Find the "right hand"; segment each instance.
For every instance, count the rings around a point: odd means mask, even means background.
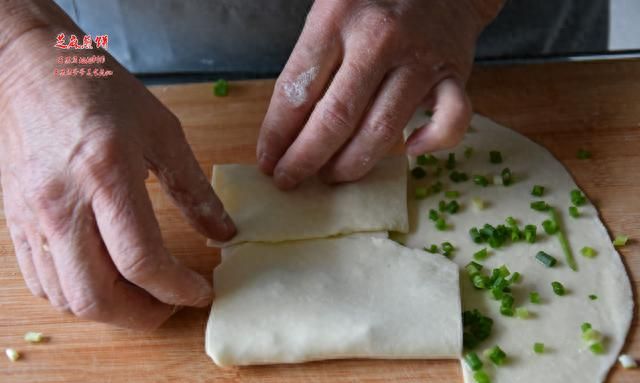
[[[144,182],[149,168],[157,175],[165,190],[196,229],[211,239],[226,240],[234,235],[236,229],[200,168],[186,140],[178,119],[168,110],[138,81],[107,54],[107,67],[115,71],[113,77],[102,79],[54,77],[53,70],[60,51],[53,47],[58,30],[39,27],[28,31],[1,51],[0,58],[11,70],[0,75],[0,141],[0,169],[6,218],[22,274],[32,294],[46,298],[57,308],[70,311],[80,317],[131,328],[148,329],[157,327],[173,313],[176,306],[207,306],[212,298],[212,288],[205,278],[183,265],[166,251]],[[94,50],[74,54],[100,54]],[[18,61],[29,65],[15,65]]]

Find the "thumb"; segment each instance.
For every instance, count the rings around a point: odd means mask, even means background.
[[[162,138],[156,136],[156,146],[150,150],[154,153],[147,160],[151,169],[157,176],[164,189],[169,195],[191,225],[208,238],[225,242],[236,234],[236,228],[232,220],[226,212],[222,203],[216,195],[211,185],[199,165],[191,148],[187,142],[177,118]]]

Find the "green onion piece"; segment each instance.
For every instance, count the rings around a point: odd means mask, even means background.
[[[539,197],[543,196],[545,188],[542,186],[538,185],[534,185],[532,191],[531,190],[531,195]]]
[[[42,333],[38,332],[26,332],[24,336],[24,340],[30,343],[39,343],[43,341],[44,337]]]
[[[486,247],[474,253],[473,256],[474,259],[480,261],[485,260],[488,256],[489,255]]]
[[[613,244],[616,248],[617,247],[625,246],[628,240],[628,236],[624,235],[620,235],[616,236],[613,242]]]
[[[550,208],[551,219],[554,223],[557,230],[556,234],[564,253],[567,264],[573,271],[577,271],[578,269],[577,265],[570,246],[568,240],[565,235],[564,231],[561,229],[561,225],[559,217],[555,209]]]
[[[7,357],[11,362],[16,362],[19,358],[20,360],[21,355],[18,351],[12,348],[6,348],[5,351],[5,353]]]
[[[475,197],[473,198],[472,199],[472,204],[474,208],[475,209],[479,211],[482,210],[484,210],[485,206],[485,202],[482,199]]]
[[[476,309],[469,311],[465,311],[462,313],[463,333],[463,343],[465,348],[469,349],[473,349],[481,342],[487,339],[491,334],[493,323],[492,319],[483,315]]]
[[[556,295],[561,296],[565,295],[565,289],[563,285],[560,282],[556,281],[555,281],[551,283],[551,285],[553,290]]]
[[[447,204],[446,201],[442,200],[440,200],[438,204],[438,210],[441,212],[445,212],[447,208]]]
[[[591,153],[588,151],[584,149],[580,148],[577,152],[577,158],[580,159],[587,159],[591,158]]]
[[[423,250],[430,253],[434,254],[439,253],[439,250],[437,245],[433,244],[429,247],[424,247]]]
[[[455,168],[456,164],[455,153],[449,153],[448,156],[448,158],[445,165],[445,168],[451,170]]]
[[[529,297],[530,302],[534,304],[540,304],[541,302],[540,296],[538,292],[530,292]]]
[[[506,218],[505,221],[510,227],[517,227],[517,221],[512,217],[510,216]]]
[[[582,335],[582,339],[589,344],[595,343],[597,342],[601,342],[603,338],[602,334],[597,330],[591,328],[584,331],[583,331]]]
[[[506,265],[501,265],[497,270],[497,274],[505,278],[511,274],[509,270]]]
[[[423,161],[425,166],[426,165],[432,166],[437,165],[438,161],[438,159],[434,156],[430,154],[425,156]],[[418,164],[422,165],[419,161]],[[417,160],[420,161],[422,160]]]
[[[588,258],[593,258],[597,255],[597,251],[591,247],[585,246],[580,251],[582,255]]]
[[[428,161],[427,162],[427,157],[424,155],[418,155],[416,159],[416,164],[422,166],[427,165]]]
[[[476,274],[472,276],[471,281],[474,286],[479,289],[486,289],[488,288],[490,284],[490,280],[487,276],[480,274]]]
[[[430,209],[429,214],[429,219],[433,221],[437,221],[438,217],[439,219],[439,215],[438,211],[434,210],[435,209]]]
[[[533,349],[534,353],[539,354],[540,354],[544,353],[545,347],[544,343],[540,343],[536,342],[535,344],[534,342]]]
[[[468,274],[468,275],[472,276],[479,273],[483,268],[483,266],[477,262],[471,261],[470,263],[465,266],[465,269]]]
[[[604,345],[600,342],[598,342],[591,344],[589,347],[590,351],[594,354],[600,355],[605,353]]]
[[[504,293],[503,288],[499,287],[493,287],[492,289],[491,287],[491,292],[493,299],[497,300],[501,300],[504,296]]]
[[[484,239],[482,235],[476,227],[470,229],[469,233],[474,243],[480,244],[480,243],[484,242]]]
[[[447,227],[447,225],[444,219],[445,218],[439,217],[436,221],[435,225],[437,230],[442,231],[444,231]]]
[[[547,211],[551,208],[550,207],[545,201],[535,201],[530,204],[531,209],[538,211]]]
[[[528,243],[535,243],[537,235],[536,236],[537,227],[534,225],[526,225],[524,229],[524,233],[525,239]]]
[[[446,198],[454,199],[459,197],[460,193],[459,192],[454,190],[449,190],[451,191],[445,191],[444,195],[445,195]]]
[[[450,253],[454,251],[455,249],[453,245],[449,242],[443,242],[441,245],[442,250],[446,253]]]
[[[435,182],[430,188],[431,189],[431,193],[436,194],[442,191],[443,185],[440,181]]]
[[[498,164],[502,163],[502,157],[501,152],[497,151],[490,151],[489,154],[490,158],[490,162],[493,164]]]
[[[591,300],[597,300],[598,298],[598,296],[594,294],[591,294],[587,297]]]
[[[483,366],[483,363],[475,352],[471,352],[466,354],[464,358],[466,363],[472,371],[476,371],[480,370]]]
[[[416,179],[421,179],[425,177],[426,177],[427,173],[426,172],[422,167],[416,167],[411,170],[411,175]]]
[[[414,195],[416,199],[423,199],[427,197],[428,195],[428,189],[425,187],[421,186],[417,186],[415,189]]]
[[[451,180],[452,181],[456,183],[468,181],[468,176],[466,173],[455,171],[457,170],[453,170],[450,174],[449,177]]]
[[[487,178],[485,176],[481,175],[477,175],[473,176],[473,182],[477,185],[484,187],[488,186],[489,182]]]
[[[497,345],[485,351],[485,355],[495,364],[499,366],[505,364],[507,356],[505,352],[498,346]]]
[[[580,206],[584,205],[587,201],[586,197],[584,195],[581,191],[577,189],[573,189],[570,193],[570,198],[574,206]]]
[[[223,79],[219,79],[214,83],[213,92],[215,96],[222,97],[227,96],[228,92],[228,85],[227,81]]]
[[[512,317],[515,315],[515,310],[511,307],[502,307],[501,305],[500,309],[500,313],[505,316]]]
[[[491,380],[488,375],[484,371],[480,370],[481,371],[476,371],[473,376],[475,382],[478,383],[491,383]]]
[[[550,220],[545,220],[541,224],[545,232],[550,235],[556,234],[558,230],[558,228],[554,221]]]
[[[521,319],[525,319],[529,318],[530,314],[527,308],[519,307],[515,309],[515,313],[517,317]]]
[[[570,206],[568,209],[569,215],[574,218],[578,218],[580,215],[580,213],[577,207],[575,206]]]
[[[514,303],[514,298],[511,294],[507,294],[503,296],[501,300],[501,307],[509,307],[509,308],[513,307]]]
[[[465,158],[469,159],[472,156],[473,152],[473,148],[468,146],[466,148],[465,146],[464,154]]]
[[[589,330],[592,329],[592,325],[589,322],[585,322],[581,324],[581,332],[584,333]]]
[[[552,267],[556,265],[557,261],[554,257],[548,254],[543,251],[539,251],[536,255],[535,258],[541,263],[547,267]]]
[[[502,183],[504,186],[508,186],[512,184],[513,182],[513,176],[511,170],[508,168],[504,168],[501,173]]]
[[[521,281],[521,274],[518,272],[514,272],[511,276],[511,277],[509,281],[511,284],[518,283]]]
[[[454,214],[458,212],[460,208],[460,207],[459,203],[455,200],[451,200],[446,206],[445,210],[450,214]]]

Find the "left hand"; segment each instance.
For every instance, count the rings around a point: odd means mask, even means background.
[[[257,152],[260,169],[267,174],[273,174],[275,183],[282,189],[293,188],[306,178],[319,172],[327,182],[353,181],[362,177],[402,138],[402,130],[420,103],[434,108],[432,123],[411,136],[406,143],[408,152],[413,155],[453,146],[460,140],[470,121],[471,107],[463,87],[470,73],[477,36],[499,8],[501,1],[491,0],[402,0],[390,1],[356,0],[351,1],[317,0],[312,7],[301,35],[276,85],[272,99],[261,129]],[[492,3],[495,9],[488,8]]]

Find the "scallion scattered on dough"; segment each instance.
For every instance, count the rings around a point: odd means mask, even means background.
[[[526,319],[530,317],[530,314],[527,308],[519,307],[515,309],[515,314],[518,318],[522,319]]]
[[[453,199],[458,198],[460,195],[459,191],[453,190],[445,191],[445,193],[444,194],[446,198]]]
[[[498,164],[502,163],[502,155],[500,151],[491,151],[489,152],[490,162],[493,164]]]
[[[555,294],[559,296],[564,296],[566,292],[564,287],[560,282],[556,281],[555,281],[551,283],[552,288]]]
[[[476,309],[472,310],[462,312],[463,330],[463,343],[465,348],[469,349],[473,349],[480,343],[488,338],[491,334],[493,326],[493,321],[490,317],[484,316],[479,310]]]
[[[483,363],[475,352],[468,352],[464,357],[465,361],[469,367],[472,371],[477,371],[481,369],[483,367]]]
[[[570,199],[574,206],[580,206],[584,205],[587,201],[587,200],[583,193],[578,189],[572,189],[570,193]]]
[[[593,258],[597,255],[597,251],[594,249],[588,246],[584,246],[580,251],[583,256],[589,258]]]
[[[577,207],[575,206],[570,206],[568,209],[569,215],[574,218],[578,218],[580,217],[580,213]]]
[[[530,205],[531,209],[538,211],[547,211],[551,208],[550,207],[545,201],[533,201],[535,202],[531,202]]]
[[[12,348],[7,348],[6,350],[5,348],[5,353],[8,359],[12,361],[13,362],[17,361],[21,357],[20,353],[16,350]]]
[[[478,371],[476,371],[473,376],[476,383],[491,383],[491,380],[487,374],[487,373],[482,370]]]
[[[535,258],[546,267],[550,268],[556,265],[557,261],[554,257],[548,254],[543,251],[539,251],[536,255]]]
[[[454,182],[455,183],[464,182],[468,180],[468,176],[467,174],[463,172],[459,172],[455,170],[453,170],[450,174],[449,176],[450,180]]]
[[[489,182],[487,178],[485,176],[481,175],[477,175],[473,176],[473,182],[477,185],[484,187],[488,186]]]
[[[426,155],[420,155],[416,157],[416,161],[417,165],[423,166],[428,164],[426,163],[428,163]]]
[[[484,210],[485,206],[486,206],[485,202],[481,199],[477,197],[473,197],[471,201],[472,201],[472,206],[473,206],[475,210],[479,211]]]
[[[480,261],[485,260],[488,256],[489,254],[487,248],[484,248],[474,253],[473,256],[474,259]]]
[[[540,304],[541,302],[540,296],[538,292],[530,292],[529,297],[529,301],[534,304]]]
[[[427,197],[429,193],[427,188],[423,186],[417,186],[415,189],[414,195],[416,199],[423,199]]]
[[[555,233],[560,243],[562,249],[565,256],[565,260],[567,264],[573,271],[577,271],[578,269],[575,259],[567,238],[561,226],[558,214],[554,208],[550,208],[549,211],[551,217],[551,221],[554,223],[554,227],[557,229]]]
[[[536,342],[535,344],[534,342],[533,349],[534,353],[539,354],[540,354],[544,353],[545,349],[545,347],[544,343],[542,343]]]
[[[538,185],[534,185],[532,190],[531,193],[532,196],[541,197],[543,196],[545,188],[542,186]]]
[[[24,336],[24,340],[31,343],[38,343],[42,342],[44,338],[42,333],[38,332],[26,332]]]
[[[501,173],[502,185],[506,186],[510,186],[513,182],[513,175],[510,169],[508,168],[504,168]]]
[[[447,160],[445,164],[445,168],[451,170],[455,168],[456,164],[455,153],[452,152],[448,154],[448,156]]]
[[[489,349],[484,352],[485,356],[491,360],[495,365],[500,366],[505,364],[507,360],[507,354],[497,345]]]
[[[594,294],[591,294],[587,297],[591,300],[597,300],[598,298],[598,296]]]

